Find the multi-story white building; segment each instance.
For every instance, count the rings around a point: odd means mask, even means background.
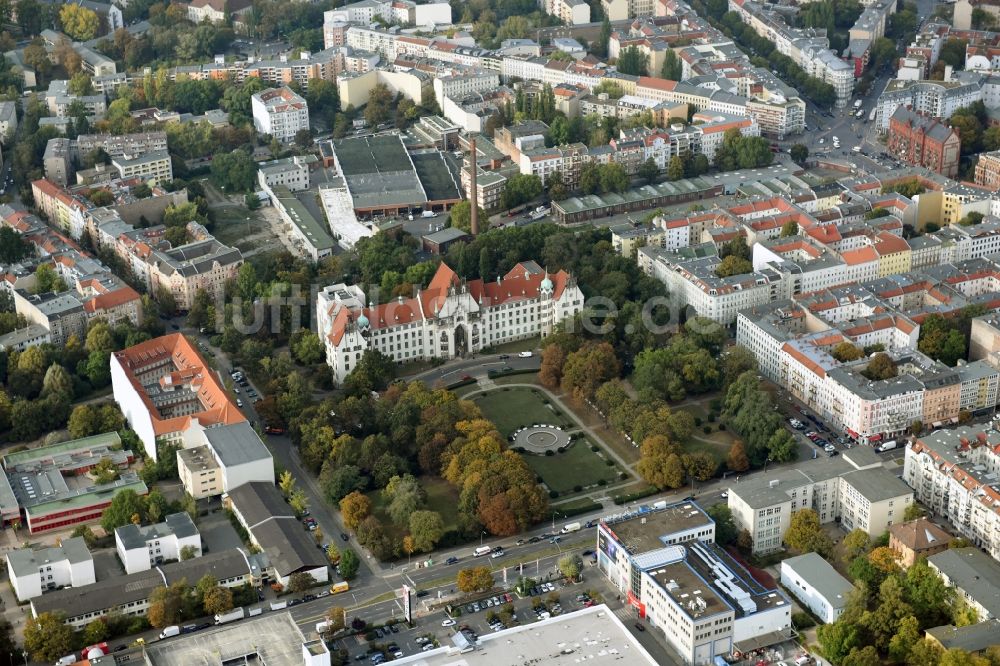
[[[324,24],[339,22],[348,24],[371,25],[377,17],[387,22],[394,22],[401,25],[412,25],[420,27],[446,26],[452,23],[451,5],[447,2],[435,1],[424,3],[418,3],[407,0],[361,0],[335,9],[324,12]]]
[[[780,274],[769,269],[747,274],[724,277],[717,276],[715,271],[721,262],[718,256],[710,256],[693,259],[655,247],[639,248],[637,260],[643,272],[663,282],[679,306],[691,308],[699,316],[706,317],[724,325],[733,325],[740,310],[764,305],[775,300],[779,293]]]
[[[888,131],[890,119],[899,106],[909,106],[916,112],[932,117],[950,118],[957,109],[970,105],[978,101],[986,101],[983,88],[994,87],[987,82],[986,75],[969,73],[962,78],[945,81],[927,80],[911,80],[897,79],[890,81],[876,103],[875,125],[882,134]],[[997,104],[987,104],[989,108]]]
[[[869,447],[855,447],[837,457],[822,457],[805,464],[774,470],[765,476],[743,479],[729,488],[728,504],[737,528],[747,530],[753,538],[753,552],[764,553],[779,550],[794,513],[802,509],[814,509],[823,524],[838,520],[845,530],[861,529],[873,537],[881,535],[891,524],[902,521],[905,510],[913,502],[913,492],[891,472],[883,467],[881,458]]]
[[[162,444],[184,445],[186,439],[190,441],[189,429],[205,429],[218,424],[230,425],[247,421],[231,398],[215,372],[211,370],[193,344],[179,332],[152,339],[114,353],[111,358],[111,376],[115,401],[144,446],[147,455],[156,461]]]
[[[264,90],[253,95],[251,99],[252,114],[255,128],[259,133],[269,135],[283,142],[291,142],[299,130],[310,130],[307,101],[287,87]]]
[[[154,183],[167,182],[171,181],[173,177],[171,156],[167,150],[157,150],[138,155],[125,155],[113,158],[112,165],[118,170],[120,178],[125,179],[137,178]]]
[[[589,4],[584,0],[539,0],[539,6],[548,14],[557,18],[567,25],[578,25],[590,23],[591,18],[591,12]]]
[[[187,513],[176,513],[166,516],[163,522],[145,526],[130,524],[115,529],[115,539],[117,553],[125,568],[127,574],[148,570],[168,560],[182,560],[182,551],[189,546],[192,550],[192,557],[201,556],[202,548],[200,533]]]
[[[731,654],[738,643],[766,636],[770,640],[779,640],[791,632],[791,603],[780,590],[767,588],[752,581],[749,574],[716,545],[714,521],[694,502],[685,502],[669,505],[665,502],[658,503],[601,519],[597,536],[597,565],[624,598],[679,655],[685,664],[708,664],[718,656]]]
[[[280,185],[285,187],[292,192],[300,191],[309,189],[310,183],[310,166],[316,162],[315,156],[299,156],[258,164],[258,182],[262,188],[273,188]]]
[[[782,585],[824,623],[831,623],[837,620],[847,605],[848,596],[854,589],[853,584],[841,575],[822,557],[816,553],[807,553],[802,555],[783,560],[780,569],[780,576]]]
[[[903,478],[913,489],[917,499],[935,514],[947,518],[961,535],[1000,561],[1000,489],[995,476],[1000,466],[1000,437],[995,430],[965,427],[949,430],[938,430],[919,438],[906,448]]]
[[[497,281],[464,281],[445,264],[441,264],[426,290],[420,290],[411,298],[400,297],[382,305],[366,304],[366,296],[359,286],[331,285],[320,292],[317,302],[317,320],[319,335],[326,345],[327,363],[331,366],[335,381],[341,382],[360,361],[366,349],[375,349],[400,362],[438,358],[451,358],[519,339],[550,334],[559,323],[576,315],[583,307],[583,295],[572,276],[563,271],[550,275],[534,262],[522,262]]]
[[[93,559],[82,536],[63,539],[60,546],[36,549],[24,548],[8,551],[5,556],[10,584],[20,602],[42,596],[43,592],[68,587],[81,587],[95,582],[95,573]]]

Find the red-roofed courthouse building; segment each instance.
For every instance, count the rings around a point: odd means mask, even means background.
[[[355,368],[366,350],[375,349],[391,357],[397,362],[452,358],[515,340],[551,333],[560,322],[577,314],[583,307],[583,295],[574,278],[564,271],[549,275],[536,262],[520,263],[496,281],[463,280],[447,265],[441,264],[428,287],[409,298],[400,297],[382,305],[370,303],[358,285],[332,284],[319,293],[317,304],[318,331],[326,346],[327,360],[333,371],[334,381],[341,382]]]

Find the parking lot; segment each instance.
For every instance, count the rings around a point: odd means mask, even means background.
[[[520,595],[515,591],[499,593],[474,601],[452,607],[450,616],[444,608],[420,619],[418,625],[412,628],[401,622],[386,628],[380,628],[371,641],[356,636],[339,642],[348,652],[352,660],[361,661],[374,659],[374,663],[382,663],[375,655],[380,650],[390,662],[394,654],[409,655],[432,648],[424,646],[451,645],[453,633],[461,632],[470,641],[475,641],[477,637],[513,626],[528,624],[552,616],[574,611],[596,602],[586,594],[587,583],[564,585],[560,582],[550,582],[525,590],[528,595]]]

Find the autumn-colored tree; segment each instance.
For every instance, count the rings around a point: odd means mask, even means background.
[[[160,629],[177,624],[182,620],[185,602],[191,592],[186,580],[183,579],[174,583],[169,587],[156,587],[150,595],[146,616],[149,622],[154,627]]]
[[[494,586],[494,581],[492,571],[487,567],[470,567],[459,571],[457,577],[457,587],[463,592],[468,593],[481,592],[489,590]]]
[[[789,528],[784,535],[784,542],[792,548],[802,553],[815,552],[823,556],[828,555],[832,549],[832,541],[822,528],[818,514],[813,509],[800,509],[792,515]]]
[[[325,632],[326,636],[332,636],[346,627],[346,611],[343,607],[333,606],[327,612],[325,616],[327,627]]]
[[[753,545],[753,537],[748,529],[743,529],[738,533],[736,542],[738,548],[745,553],[751,552]]]
[[[736,438],[733,442],[729,450],[727,458],[727,466],[729,470],[739,472],[746,471],[750,466],[749,460],[746,454],[745,448],[742,440]]]
[[[366,496],[358,491],[353,491],[341,500],[339,504],[341,513],[345,526],[353,530],[367,517],[371,514],[372,505],[370,499]]]
[[[883,352],[877,352],[871,359],[862,374],[869,379],[877,381],[893,378],[899,373],[896,364],[890,356]]]
[[[668,488],[675,489],[684,484],[685,470],[681,457],[676,453],[671,453],[665,456],[645,457],[641,458],[636,469],[645,481],[659,488]]]
[[[864,355],[863,351],[850,342],[845,340],[833,347],[831,354],[836,360],[843,362],[850,362],[862,358]]]
[[[75,40],[83,42],[93,39],[97,34],[100,22],[96,13],[92,10],[82,6],[71,3],[67,3],[62,6],[59,13],[59,18],[64,32]]]
[[[226,613],[234,608],[234,602],[232,590],[230,588],[216,585],[205,594],[203,600],[203,606],[206,613],[212,615]]]
[[[868,558],[872,565],[885,574],[892,574],[900,569],[898,562],[899,556],[897,552],[886,546],[881,546],[874,549],[869,553]]]
[[[563,368],[566,361],[566,352],[560,345],[554,344],[549,344],[543,351],[539,374],[539,381],[545,386],[553,390],[558,389],[561,383],[563,374]]]
[[[593,400],[597,389],[603,384],[619,375],[620,365],[613,347],[606,342],[587,345],[568,355],[564,364],[561,384],[562,390],[578,400]]]
[[[691,453],[686,453],[681,456],[681,460],[685,471],[688,477],[698,481],[705,481],[713,477],[718,467],[718,462],[712,454],[706,451],[696,451]]]

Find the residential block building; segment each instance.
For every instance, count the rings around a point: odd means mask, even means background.
[[[947,549],[952,540],[952,536],[948,532],[925,517],[914,520],[892,525],[889,529],[889,548],[898,554],[898,561],[903,568],[909,568],[921,558],[930,556]]]
[[[308,130],[310,126],[307,101],[287,87],[267,89],[254,94],[251,99],[251,106],[255,129],[260,133],[271,136],[282,142],[291,142],[299,130]]]
[[[198,291],[203,290],[213,299],[221,302],[226,283],[236,277],[244,258],[238,249],[224,245],[212,236],[174,248],[152,250],[146,259],[149,289],[154,293],[161,287],[172,293],[178,310],[189,310]]]
[[[968,547],[949,549],[928,557],[928,565],[941,576],[947,586],[955,589],[956,596],[967,604],[977,613],[980,622],[1000,619],[1000,564],[976,548]]]
[[[117,555],[129,574],[146,571],[169,560],[182,560],[182,550],[189,547],[193,550],[194,558],[202,555],[202,546],[200,533],[187,513],[168,514],[162,522],[145,526],[130,524],[114,529]]]
[[[993,430],[963,426],[949,430],[938,430],[918,438],[906,448],[903,479],[913,489],[915,497],[935,514],[948,520],[962,536],[994,558],[1000,560],[1000,487],[997,483],[994,472],[1000,464],[1000,434]]]
[[[179,332],[153,339],[114,353],[111,359],[112,384],[115,401],[144,446],[148,456],[156,461],[161,444],[184,445],[186,439],[190,440],[189,429],[203,430],[217,424],[230,425],[246,422],[246,418],[236,406],[215,373],[188,339]]]
[[[902,521],[905,510],[913,501],[913,491],[883,466],[878,454],[866,447],[856,447],[836,457],[821,458],[771,472],[765,476],[743,479],[729,488],[728,504],[738,529],[746,529],[753,538],[753,551],[758,554],[781,550],[783,537],[790,524],[792,515],[800,509],[813,509],[823,524],[837,521],[847,532],[859,528],[873,537],[879,536],[893,523]]]
[[[891,153],[907,164],[924,167],[948,177],[956,176],[958,171],[961,143],[958,133],[939,119],[926,116],[902,106],[897,108],[890,119],[886,145]]]
[[[230,549],[183,561],[156,566],[146,571],[113,577],[82,586],[62,589],[32,599],[30,609],[34,618],[43,613],[59,614],[64,618],[64,622],[75,629],[81,629],[93,620],[115,614],[125,617],[144,616],[148,610],[150,594],[156,589],[184,581],[190,587],[207,575],[211,577],[219,586],[236,588],[252,582],[251,566],[248,554],[241,549]]]
[[[42,596],[44,592],[67,587],[81,587],[95,582],[95,573],[93,559],[82,536],[63,539],[59,546],[35,549],[23,548],[8,551],[5,556],[9,580],[18,600],[22,602]]]

